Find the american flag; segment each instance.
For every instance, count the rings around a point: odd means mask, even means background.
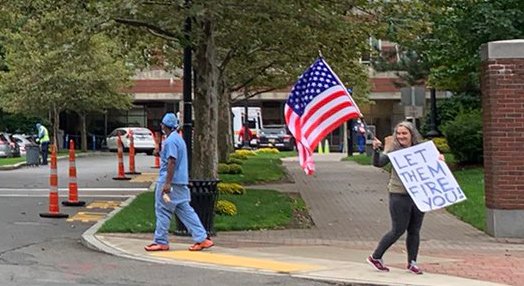
[[[315,167],[312,155],[316,147],[326,135],[346,121],[353,118],[358,118],[361,113],[348,92],[337,76],[331,69],[321,56],[300,76],[300,77],[293,87],[285,106],[285,118],[287,126],[295,138],[301,167],[302,167],[308,176],[314,173]]]

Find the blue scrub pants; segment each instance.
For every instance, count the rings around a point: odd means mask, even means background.
[[[157,183],[155,189],[155,203],[156,225],[154,236],[154,243],[165,245],[169,244],[168,236],[170,224],[173,213],[177,215],[180,220],[186,227],[195,242],[203,242],[207,237],[207,233],[194,209],[190,205],[190,192],[187,185],[172,185],[172,189],[169,195],[172,202],[165,203],[162,197],[162,189],[163,183]]]
[[[358,152],[361,154],[365,152],[366,137],[363,135],[359,134],[357,137],[357,140]]]

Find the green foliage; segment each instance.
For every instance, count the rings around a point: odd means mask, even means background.
[[[229,164],[219,163],[218,166],[218,173],[221,174],[239,174],[243,173],[243,171],[242,166],[235,164]]]
[[[218,173],[221,174],[229,174],[229,172],[230,168],[228,164],[223,163],[219,163],[218,166]]]
[[[242,166],[235,164],[229,164],[229,174],[241,174],[243,173],[243,169]]]
[[[241,185],[237,183],[222,183],[222,182],[217,185],[220,194],[236,194],[241,195],[245,193],[245,188]]]
[[[437,89],[455,92],[470,91],[479,92],[479,72],[480,64],[479,47],[486,42],[500,40],[516,39],[524,37],[524,4],[521,0],[462,1],[415,0],[413,1],[389,1],[383,4],[380,10],[380,17],[387,26],[384,36],[389,40],[397,43],[406,49],[417,53],[425,66],[430,67],[429,84]]]
[[[353,161],[361,165],[371,165],[372,163],[372,157],[365,154],[360,154],[356,155],[350,156],[343,158],[344,161]]]
[[[480,110],[481,106],[480,96],[475,93],[461,93],[445,99],[437,100],[437,116],[436,121],[442,126],[446,125],[449,121],[453,120],[461,113],[468,112],[474,110]],[[428,112],[424,118],[424,122],[420,130],[422,134],[426,134],[430,129],[430,113]]]
[[[437,148],[441,153],[448,153],[450,152],[450,148],[447,143],[447,139],[442,137],[438,137],[440,138],[432,138],[432,140]]]
[[[235,204],[227,200],[218,200],[215,207],[215,213],[219,214],[220,215],[233,216],[237,215],[237,208]]]
[[[465,112],[458,115],[454,120],[447,123],[443,128],[444,133],[447,139],[451,152],[459,163],[481,163],[483,159],[482,121],[480,110],[472,110],[474,111]]]
[[[228,162],[225,164],[234,164],[241,165],[245,162],[243,160],[234,158],[229,158]]]

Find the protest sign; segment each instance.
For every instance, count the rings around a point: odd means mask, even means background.
[[[443,208],[467,199],[445,162],[438,159],[439,153],[432,140],[407,148],[388,153],[388,155],[393,166],[407,191],[420,211],[425,212]]]

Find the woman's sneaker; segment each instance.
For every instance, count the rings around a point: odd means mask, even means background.
[[[389,272],[389,268],[384,265],[382,259],[374,259],[371,255],[367,258],[367,262],[374,268],[379,271],[385,272]]]
[[[415,261],[410,262],[407,267],[408,272],[410,272],[418,275],[423,274],[422,270],[418,266]]]

